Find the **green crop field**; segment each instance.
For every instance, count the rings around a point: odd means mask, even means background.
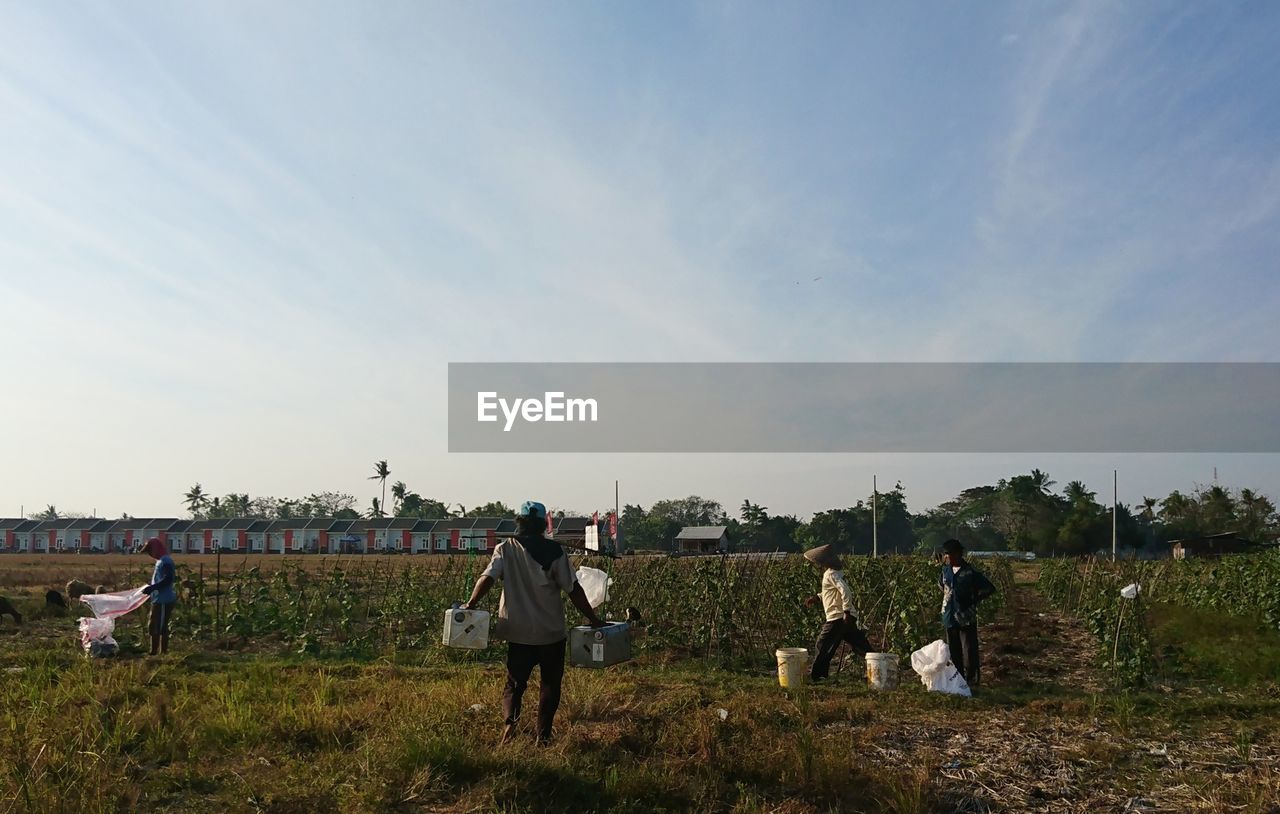
[[[0,765],[0,811],[348,812],[629,811],[817,812],[1034,811],[1280,811],[1280,639],[1273,604],[1279,559],[1234,557],[1212,562],[1125,563],[1058,561],[1036,564],[980,563],[1002,590],[983,610],[984,683],[971,700],[926,693],[908,666],[909,651],[939,636],[936,567],[917,557],[849,558],[846,572],[873,643],[902,657],[902,686],[881,694],[866,688],[860,658],[840,659],[832,683],[788,692],[776,685],[772,652],[778,645],[810,646],[821,616],[799,604],[818,584],[818,572],[795,556],[779,560],[717,558],[574,561],[610,571],[615,584],[606,611],[615,618],[631,605],[643,614],[632,661],[603,671],[569,669],[554,742],[535,750],[531,732],[499,746],[502,649],[451,651],[438,645],[443,608],[467,592],[483,558],[359,557],[295,560],[179,558],[182,597],[170,656],[144,657],[144,610],[122,619],[116,629],[123,651],[113,659],[88,660],[78,647],[74,615],[43,607],[43,593],[74,576],[123,588],[146,580],[140,558],[76,557],[0,560],[0,585],[26,618],[0,621],[0,721],[9,737],[10,759]],[[1119,590],[1132,581],[1144,585],[1136,600],[1120,599]]]

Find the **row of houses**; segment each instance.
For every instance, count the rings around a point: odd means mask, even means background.
[[[222,552],[275,554],[312,553],[450,553],[493,550],[499,537],[512,535],[517,528],[510,518],[467,518],[429,519],[399,518],[371,519],[303,518],[284,520],[243,519],[187,520],[173,518],[75,519],[49,520],[0,519],[4,553],[128,552],[151,537],[159,537],[173,553],[207,553]],[[583,517],[552,518],[554,538],[564,543],[581,545],[592,519]]]

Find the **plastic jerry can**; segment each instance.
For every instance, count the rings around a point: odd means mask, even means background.
[[[483,649],[488,646],[490,613],[482,610],[468,610],[460,607],[445,610],[442,643],[446,646],[467,649]]]
[[[622,622],[612,622],[604,627],[577,626],[570,631],[570,663],[576,666],[592,668],[601,668],[631,660],[631,640],[629,624]]]

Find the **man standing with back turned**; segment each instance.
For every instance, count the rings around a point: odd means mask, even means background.
[[[537,743],[544,746],[551,738],[553,721],[560,701],[567,637],[561,592],[567,593],[575,606],[594,628],[604,626],[587,599],[562,548],[544,535],[547,525],[546,509],[541,503],[529,501],[522,505],[516,519],[518,529],[516,538],[498,543],[488,566],[476,583],[471,598],[464,606],[473,610],[497,580],[504,582],[494,634],[508,642],[507,667],[508,674],[503,697],[505,720],[502,742],[508,742],[514,735],[521,711],[522,699],[534,666],[540,667],[540,694],[538,712]]]

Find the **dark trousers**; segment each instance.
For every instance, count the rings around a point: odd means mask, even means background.
[[[513,725],[519,720],[523,696],[534,666],[540,667],[540,693],[538,711],[538,738],[545,740],[551,736],[553,721],[560,701],[562,680],[565,668],[565,639],[549,645],[526,645],[512,642],[508,644],[507,665],[508,676],[503,697],[503,705],[506,724]]]
[[[170,636],[170,624],[173,610],[175,603],[163,603],[153,602],[150,607],[149,622],[149,632],[151,636],[166,637]]]
[[[947,641],[952,661],[971,688],[977,686],[980,680],[980,662],[977,624],[946,628]]]
[[[847,642],[854,652],[864,656],[871,648],[864,631],[858,628],[856,622],[840,619],[826,622],[819,633],[815,646],[815,656],[811,669],[810,679],[817,680],[828,678],[831,661],[842,642]]]

